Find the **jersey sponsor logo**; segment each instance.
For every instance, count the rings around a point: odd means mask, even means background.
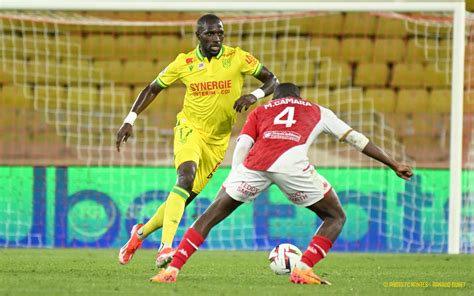
[[[231,60],[229,59],[224,59],[223,58],[222,63],[223,68],[227,68],[226,69],[231,67]]]
[[[293,98],[283,98],[285,99],[280,99],[272,101],[264,105],[264,109],[266,109],[274,107],[281,105],[290,104],[296,104],[304,106],[311,106],[311,103],[307,101],[299,99]]]
[[[252,54],[247,54],[245,58],[245,62],[250,65],[254,65],[259,62],[257,60],[254,56],[250,55]]]
[[[259,191],[258,187],[253,186],[249,184],[246,182],[242,181],[240,185],[238,186],[237,191],[242,193],[243,194],[248,197],[256,195]]]
[[[288,140],[292,141],[299,142],[302,136],[298,133],[293,131],[265,131],[263,135],[263,139],[267,139],[284,140]]]
[[[189,84],[189,88],[191,95],[196,96],[205,96],[225,94],[229,94],[232,87],[232,80],[221,80],[219,81],[209,81],[193,83]]]

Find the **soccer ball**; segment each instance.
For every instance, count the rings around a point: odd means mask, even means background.
[[[288,243],[284,243],[276,246],[271,251],[269,255],[270,267],[272,271],[276,274],[280,275],[289,274],[295,265],[300,259],[302,255],[301,251],[297,247],[293,245]]]

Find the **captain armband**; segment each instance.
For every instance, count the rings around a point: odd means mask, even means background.
[[[366,147],[370,140],[364,135],[354,130],[350,130],[341,140],[349,144],[359,151],[362,151]]]

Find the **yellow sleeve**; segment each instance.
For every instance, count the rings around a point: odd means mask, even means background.
[[[166,68],[162,70],[158,76],[157,75],[156,81],[162,88],[166,88],[180,78],[180,71],[179,66],[182,59],[182,54],[179,54],[174,61],[169,64]]]
[[[251,54],[237,47],[237,49],[236,47],[238,57],[240,61],[241,67],[241,73],[244,74],[248,75],[257,76],[261,71],[264,65],[260,63],[258,59],[257,59]]]

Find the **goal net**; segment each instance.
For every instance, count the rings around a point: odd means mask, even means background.
[[[5,205],[0,210],[0,245],[8,247],[117,247],[126,242],[131,225],[147,220],[164,200],[175,182],[173,163],[173,130],[176,115],[183,105],[184,86],[178,82],[161,93],[136,122],[133,136],[118,154],[115,148],[115,135],[137,94],[181,52],[191,51],[197,44],[193,26],[201,13],[127,12],[27,12],[1,11],[0,16],[0,78],[2,105],[0,112],[2,135],[0,142],[0,202]],[[327,107],[397,159],[415,167],[415,175],[409,183],[399,179],[392,172],[346,145],[326,136],[319,138],[310,150],[310,157],[319,172],[332,183],[347,214],[347,222],[334,248],[341,251],[447,252],[448,239],[449,193],[449,163],[450,149],[450,115],[452,44],[452,20],[450,15],[378,13],[262,13],[220,13],[225,25],[225,44],[240,47],[254,55],[283,82],[294,82],[300,86],[304,98]],[[277,243],[286,242],[304,247],[321,222],[310,211],[292,206],[276,187],[271,187],[252,204],[244,205],[212,231],[204,247],[212,249],[270,249]],[[474,241],[474,152],[473,115],[474,109],[471,17],[468,18],[467,31],[464,120],[462,239],[462,252],[472,253]],[[203,192],[186,210],[175,240],[179,241],[185,230],[212,201],[228,173],[234,142],[245,120],[247,112],[239,115],[224,162]],[[160,230],[146,239],[145,247],[158,247],[161,235]],[[247,77],[243,92],[249,93],[260,84],[256,79]]]

